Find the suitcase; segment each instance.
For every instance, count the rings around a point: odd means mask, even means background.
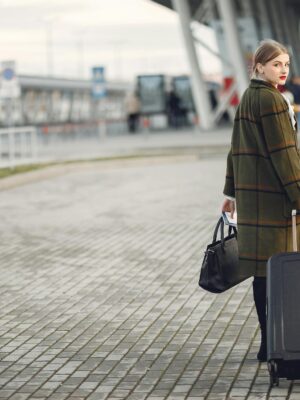
[[[300,252],[297,252],[296,217],[299,212],[293,210],[292,214],[293,252],[281,253],[270,257],[267,264],[267,360],[270,379],[270,387],[279,386],[279,378],[285,378],[289,380],[300,379]]]

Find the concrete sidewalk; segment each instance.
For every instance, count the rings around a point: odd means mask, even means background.
[[[0,343],[0,399],[19,400],[98,400],[105,399],[154,400],[283,399],[300,400],[300,383],[281,380],[279,388],[268,391],[269,378],[266,366],[255,361],[259,343],[257,320],[253,305],[250,279],[220,296],[207,293],[196,286],[205,245],[210,241],[222,199],[225,159],[224,155],[211,158],[168,158],[133,160],[121,165],[95,163],[67,174],[1,192],[0,205],[2,212],[1,224]]]
[[[130,134],[112,137],[83,139],[60,141],[49,141],[49,143],[39,147],[39,157],[34,163],[46,164],[51,163],[58,163],[42,169],[39,169],[24,173],[9,176],[8,178],[0,179],[0,190],[6,189],[29,183],[43,180],[81,169],[93,167],[88,162],[101,161],[105,162],[108,168],[112,161],[115,165],[125,164],[133,158],[152,158],[152,163],[162,158],[171,157],[173,160],[179,158],[209,157],[222,154],[227,154],[230,144],[231,130],[229,127],[208,132],[200,132],[195,130],[160,132],[147,132],[130,135]],[[77,160],[81,162],[76,165]]]
[[[146,132],[116,136],[97,137],[86,139],[82,138],[77,140],[55,141],[50,141],[39,149],[39,155],[41,160],[55,161],[70,160],[76,160],[96,158],[106,158],[142,155],[148,155],[189,154],[194,154],[196,150],[201,153],[205,152],[208,154],[227,150],[230,142],[231,132],[231,128],[221,128],[207,132],[201,132],[194,129],[186,130],[154,132]]]

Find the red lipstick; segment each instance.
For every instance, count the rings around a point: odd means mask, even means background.
[[[282,80],[287,78],[287,76],[280,76],[280,80],[281,78]]]

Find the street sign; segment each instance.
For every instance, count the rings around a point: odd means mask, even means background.
[[[16,65],[14,61],[1,61],[0,84],[0,98],[5,99],[19,98],[21,92],[19,83],[16,72]]]
[[[100,99],[106,96],[106,90],[105,71],[105,67],[101,66],[96,66],[92,68],[92,94],[94,99]]]

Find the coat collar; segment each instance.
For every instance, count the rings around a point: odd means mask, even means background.
[[[250,83],[250,87],[253,88],[260,88],[267,87],[277,92],[279,92],[277,88],[276,88],[270,83],[266,81],[258,79],[251,79]]]

